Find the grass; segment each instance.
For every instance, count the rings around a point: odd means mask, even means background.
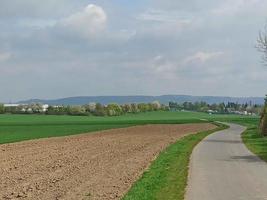
[[[239,116],[231,115],[209,115],[204,113],[188,112],[153,112],[137,114],[131,114],[115,117],[96,117],[92,116],[88,117],[82,116],[57,116],[35,115],[0,115],[0,144],[16,142],[27,140],[43,138],[65,136],[108,129],[119,128],[137,125],[150,124],[172,124],[195,123],[199,123],[204,122],[200,119],[211,119],[215,118],[218,119],[222,118],[233,119],[237,119]]]
[[[246,131],[242,134],[242,137],[243,141],[250,151],[257,155],[258,156],[263,160],[267,162],[267,137],[262,136],[259,132],[258,128],[259,120],[257,123],[255,122],[243,124],[246,125],[248,127]]]
[[[116,117],[100,117],[68,116],[56,116],[34,115],[0,115],[0,144],[16,142],[20,141],[27,140],[42,138],[65,136],[88,132],[92,132],[96,131],[109,129],[126,127],[135,125],[163,123],[179,123],[200,122],[200,119],[195,119],[189,116],[183,118],[182,116],[178,115],[177,119],[170,114],[170,116],[164,112],[158,112],[160,113],[153,112],[155,113],[147,113],[135,115],[128,115]]]
[[[39,124],[41,125],[31,125],[27,126],[27,125],[0,126],[0,144],[16,142],[27,140],[43,138],[56,137],[64,136],[73,135],[81,133],[97,131],[116,128],[120,128],[127,127],[127,125],[125,124],[121,125],[115,124],[117,125],[96,125],[92,124],[90,125],[64,124],[66,125],[60,124],[53,124],[43,125]]]
[[[190,156],[194,147],[204,138],[213,132],[227,128],[227,126],[221,125],[216,129],[209,131],[201,132],[197,134],[187,136],[178,141],[170,146],[164,151],[160,154],[158,158],[152,163],[150,167],[136,183],[132,187],[123,199],[124,200],[160,200],[164,199],[173,200],[180,200],[184,199],[185,190],[187,182],[188,171],[188,167],[190,159]]]

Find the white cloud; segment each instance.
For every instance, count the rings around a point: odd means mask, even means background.
[[[105,12],[102,7],[92,4],[87,5],[82,11],[75,13],[68,17],[62,20],[61,19],[60,25],[62,25],[66,27],[72,31],[76,32],[86,37],[94,36],[105,29],[107,20],[107,16]]]
[[[4,62],[10,59],[11,57],[11,53],[7,52],[3,53],[0,53],[0,62]]]
[[[186,24],[190,24],[192,21],[192,17],[188,16],[186,13],[168,12],[161,10],[148,10],[147,12],[140,14],[137,18],[138,20],[149,21],[159,22],[172,23]]]
[[[159,55],[155,57],[154,57],[152,61],[151,66],[154,72],[159,73],[165,73],[169,72],[173,73],[175,71],[176,67],[176,65],[166,58],[163,56]]]
[[[223,52],[205,52],[199,51],[201,52],[198,52],[191,56],[187,57],[184,61],[185,64],[195,62],[199,62],[204,63],[210,60],[219,58],[219,57],[223,55]]]

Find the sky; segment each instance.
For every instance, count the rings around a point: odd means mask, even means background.
[[[28,0],[0,0],[0,102],[11,102],[33,98],[50,99],[74,96],[120,95],[153,95],[176,94],[224,96],[263,96],[267,91],[267,67],[262,64],[260,54],[255,47],[259,31],[264,28],[267,21],[267,0],[261,0],[152,0],[137,0],[133,1],[119,0],[75,0],[48,0],[44,1]]]

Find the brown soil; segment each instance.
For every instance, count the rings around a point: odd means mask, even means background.
[[[188,134],[210,129],[216,126],[209,124],[191,124],[189,125],[153,125],[139,126],[98,132],[98,134],[84,134],[76,136],[36,140],[11,144],[0,145],[0,199],[30,199],[35,200],[71,199],[75,200],[84,199],[98,199],[105,200],[120,199],[129,189],[156,156],[171,143]]]

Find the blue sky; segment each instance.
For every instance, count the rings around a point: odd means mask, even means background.
[[[267,2],[263,0],[227,0],[223,1],[215,0],[156,0],[136,1],[116,0],[112,1],[104,0],[91,1],[85,0],[49,0],[45,1],[27,0],[1,0],[0,5],[0,89],[2,93],[0,101],[4,102],[32,98],[56,98],[81,95],[146,95],[179,94],[233,96],[263,96],[267,91],[267,67],[261,64],[261,56],[255,48],[258,31],[264,27],[267,17]]]

